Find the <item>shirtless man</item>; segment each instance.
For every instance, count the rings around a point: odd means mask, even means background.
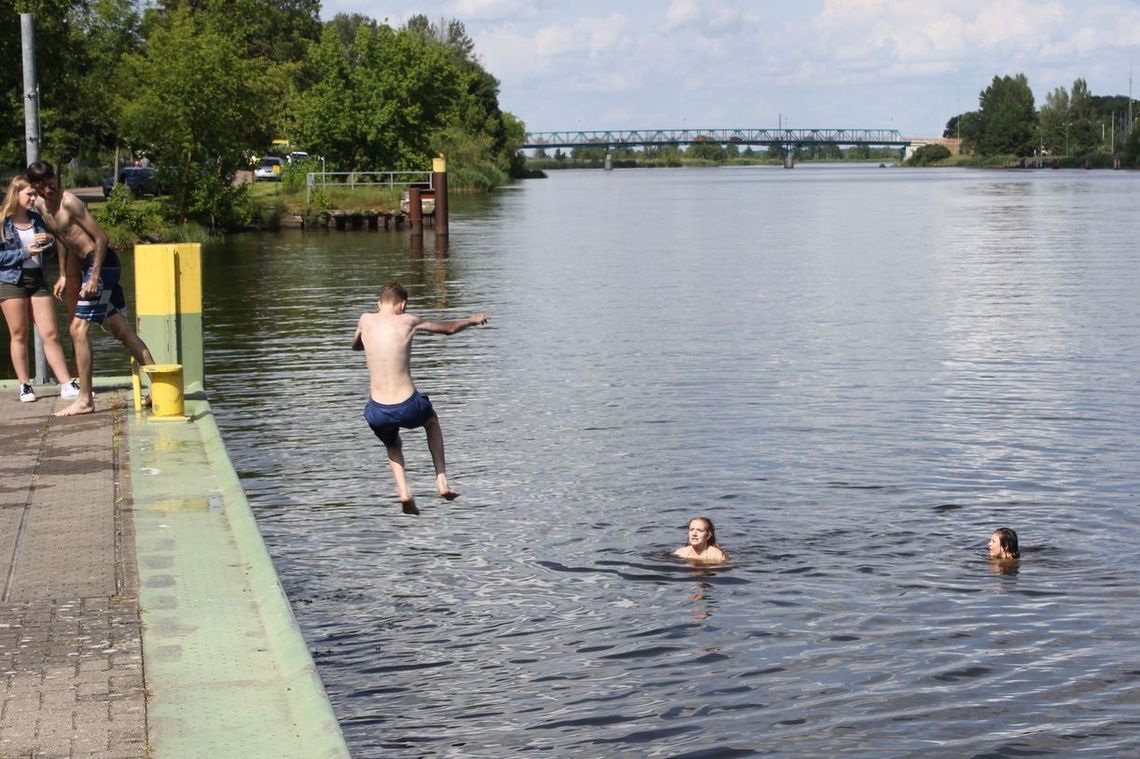
[[[449,488],[445,471],[444,443],[437,417],[428,397],[416,391],[410,372],[411,345],[416,331],[450,335],[472,326],[485,324],[488,318],[480,312],[460,321],[432,322],[406,312],[407,292],[401,284],[393,282],[383,286],[376,311],[361,315],[351,348],[364,351],[370,377],[370,397],[363,415],[376,436],[384,443],[404,514],[419,514],[407,482],[399,428],[424,427],[436,474],[436,484],[439,495],[450,502],[459,496]]]
[[[78,256],[81,280],[75,312],[70,327],[79,379],[79,394],[72,404],[57,412],[56,417],[92,413],[94,409],[92,378],[93,355],[89,335],[90,323],[102,324],[123,344],[140,365],[155,363],[146,345],[132,330],[126,318],[125,296],[119,283],[120,263],[115,251],[109,248],[107,236],[78,197],[62,189],[53,165],[43,160],[28,165],[27,176],[39,196],[35,207],[57,239],[59,251],[60,275],[52,291],[61,299],[66,291],[66,275],[69,256]]]

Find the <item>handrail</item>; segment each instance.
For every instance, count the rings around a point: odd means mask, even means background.
[[[319,178],[321,186],[338,185],[353,189],[360,184],[372,187],[379,185],[388,187],[407,186],[418,184],[422,185],[426,184],[429,189],[434,189],[433,176],[431,171],[364,171],[346,172],[307,172],[306,177],[306,205],[311,205],[311,194]],[[336,177],[348,177],[345,181],[335,181]],[[362,181],[365,176],[369,181]],[[329,178],[334,178],[330,183]]]

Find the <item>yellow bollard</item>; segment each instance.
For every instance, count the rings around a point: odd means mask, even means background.
[[[149,374],[152,406],[152,419],[179,421],[185,420],[184,407],[183,368],[181,364],[153,364],[141,366],[142,370]]]

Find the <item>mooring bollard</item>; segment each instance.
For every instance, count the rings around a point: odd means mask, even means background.
[[[184,414],[184,400],[183,367],[179,364],[150,364],[140,368],[150,376],[152,418],[168,420],[182,420],[186,418]]]

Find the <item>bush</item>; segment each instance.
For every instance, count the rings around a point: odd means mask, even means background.
[[[285,165],[282,172],[281,181],[282,188],[289,192],[305,191],[307,175],[310,172],[319,172],[319,162],[312,158],[302,161],[296,161]]]
[[[506,173],[493,165],[485,164],[477,166],[465,166],[448,172],[448,182],[449,188],[460,189],[470,189],[484,191],[492,190],[506,183],[509,179]]]
[[[945,160],[951,156],[951,152],[945,145],[937,144],[926,144],[916,149],[914,153],[907,163],[914,166],[925,166]]]
[[[158,241],[168,239],[169,224],[163,212],[161,205],[152,201],[135,202],[127,184],[118,184],[114,188],[107,202],[93,212],[97,220],[104,229],[111,246],[120,249],[129,248],[137,241]]]

